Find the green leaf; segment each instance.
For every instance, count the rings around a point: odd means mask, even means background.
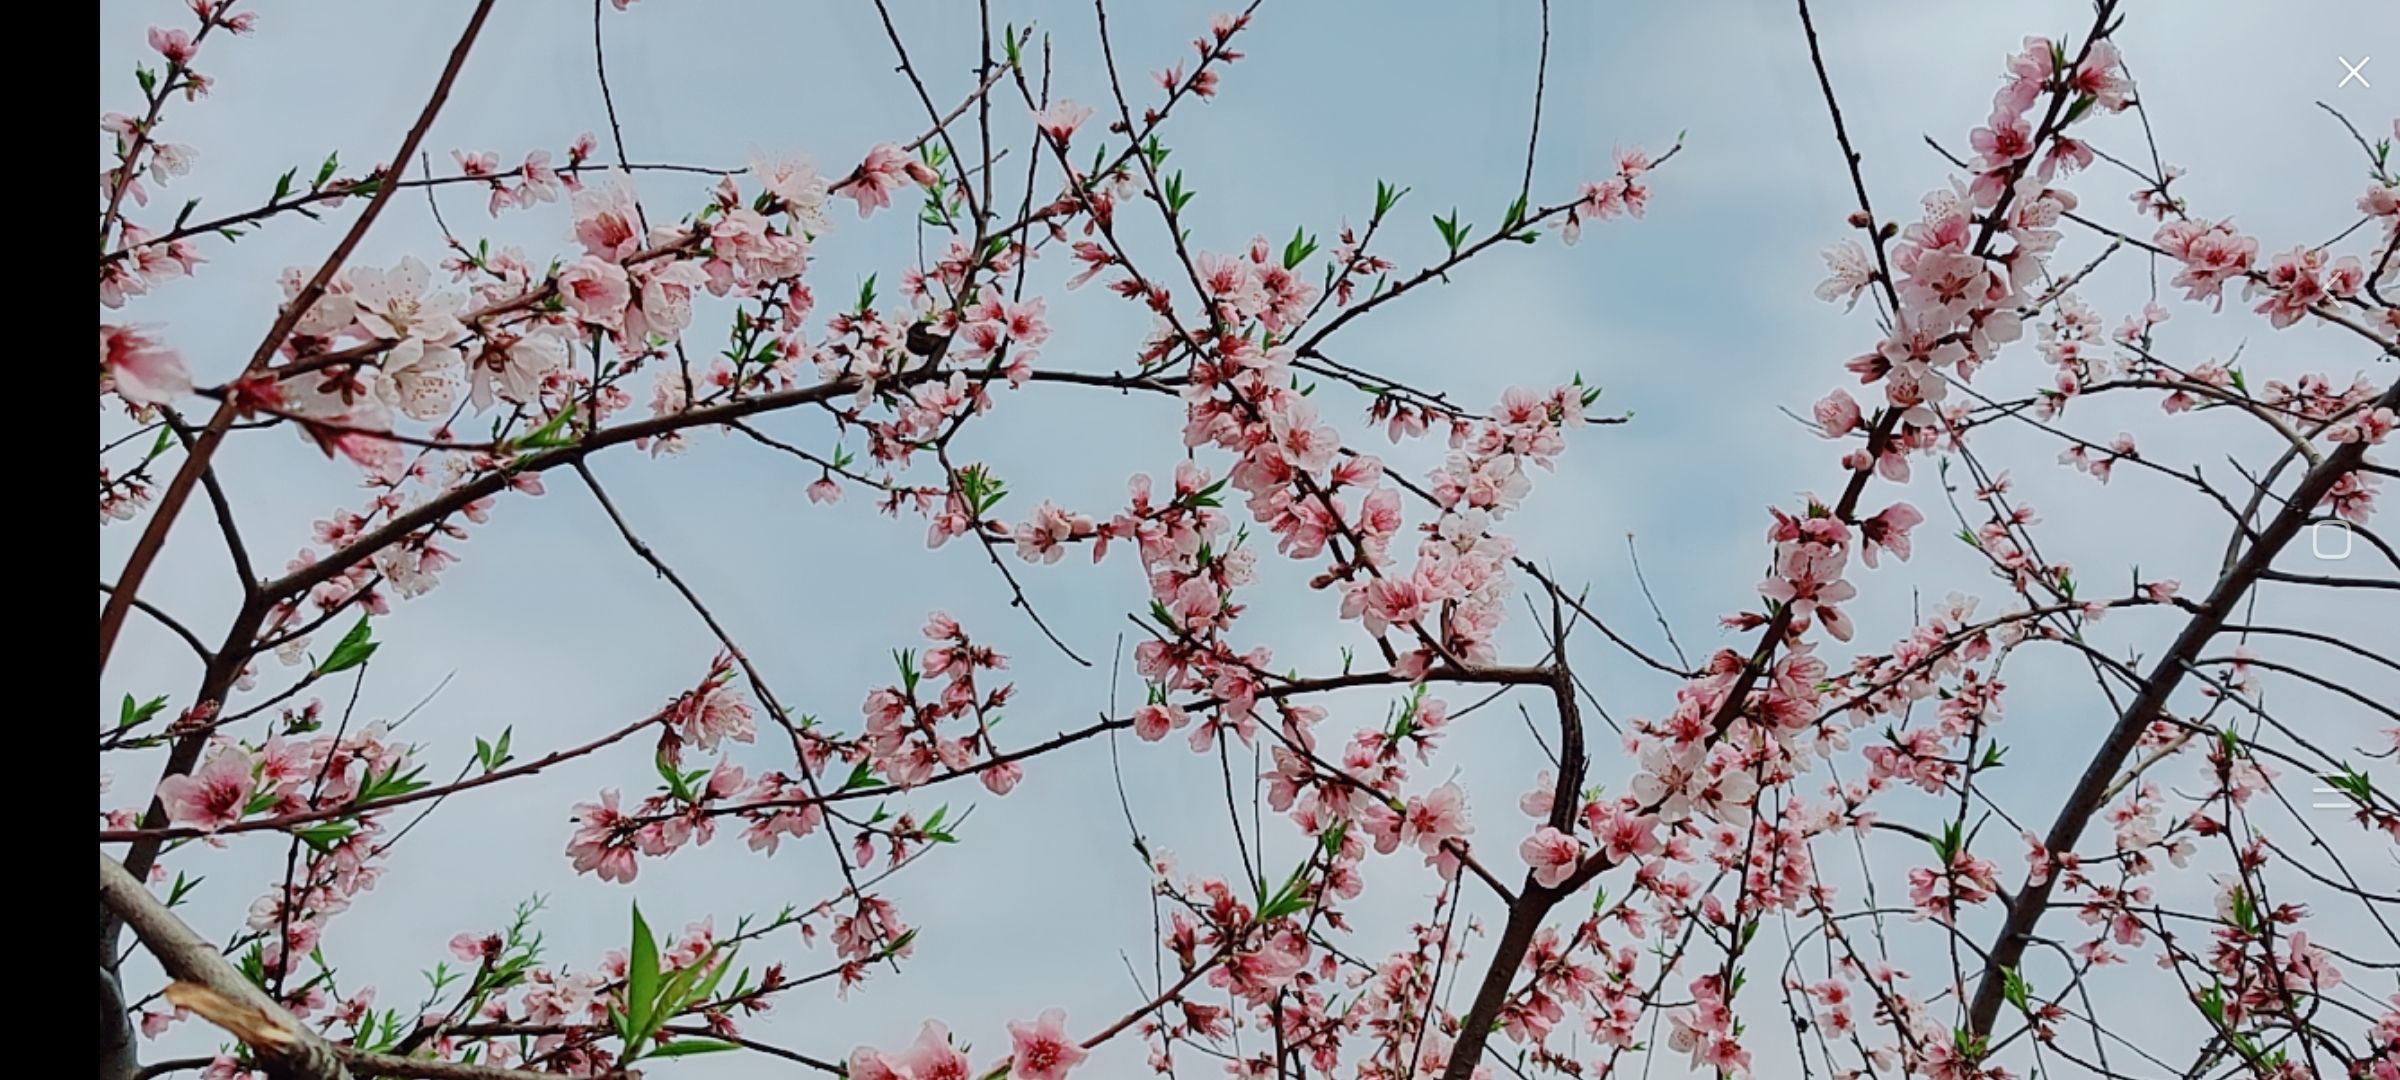
[[[652,1030],[653,1012],[660,987],[659,950],[653,933],[640,912],[637,902],[632,908],[632,937],[628,957],[628,971],[625,995],[626,1009],[626,1026],[634,1039],[645,1036]],[[635,1050],[629,1038],[628,1055]]]
[[[708,974],[693,989],[685,1004],[692,1005],[704,1004],[711,1000],[725,973],[732,969],[732,960],[736,950],[721,947],[724,955],[720,957],[713,955],[702,958],[701,965],[708,968]]]
[[[2322,777],[2330,786],[2348,796],[2364,807],[2373,803],[2373,786],[2370,778],[2364,773],[2345,763],[2340,773],[2327,773]]]
[[[2029,996],[2029,988],[2017,968],[2011,967],[2003,970],[2003,991],[2005,1000],[2022,1012],[2030,1013]]]
[[[361,666],[375,653],[379,645],[372,641],[368,617],[363,615],[352,629],[342,638],[324,661],[318,665],[315,673],[320,676],[329,675]]]
[[[161,710],[167,702],[167,697],[161,696],[138,705],[132,695],[126,694],[121,705],[119,727],[123,728],[135,726],[148,720]]]
[[[1306,235],[1303,230],[1296,228],[1292,240],[1285,246],[1282,258],[1284,267],[1288,270],[1295,268],[1308,258],[1318,247],[1314,238]]]
[[[1455,207],[1447,217],[1436,216],[1433,220],[1451,256],[1455,258],[1472,230],[1473,225],[1461,225],[1458,220],[1458,212]]]
[[[691,995],[691,988],[701,974],[701,965],[695,964],[678,970],[667,977],[652,1011],[652,1017],[657,1027],[663,1027],[665,1022],[681,1012],[694,1000]]]
[[[1946,822],[1940,836],[1931,838],[1930,844],[1942,863],[1946,866],[1953,862],[1960,851],[1963,844],[1961,824],[1956,821]]]
[[[292,190],[292,185],[298,171],[296,166],[278,178],[275,190],[269,201],[270,205],[277,203],[281,203]]]
[[[312,191],[320,189],[333,177],[339,165],[338,152],[329,154],[321,166],[311,186]]]
[[[687,804],[695,801],[694,794],[685,775],[677,769],[663,748],[654,759],[657,773],[665,780],[671,794],[676,801]]]
[[[509,747],[513,734],[513,726],[503,730],[496,742],[488,742],[480,737],[475,738],[476,748],[475,761],[486,774],[496,771],[511,759]]]
[[[357,829],[353,823],[346,821],[331,821],[314,824],[294,831],[292,835],[320,854],[328,853],[332,847],[354,834]]]
[[[576,411],[575,406],[571,403],[535,430],[505,443],[505,452],[516,452],[525,450],[554,448],[572,445],[572,440],[563,433]]]
[[[396,764],[380,776],[372,776],[360,789],[355,801],[362,803],[374,802],[405,795],[430,787],[429,783],[420,779],[424,770],[421,766],[402,774],[401,765]]]
[[[861,285],[856,311],[861,315],[871,311],[874,305],[876,297],[876,275],[870,274]]]
[[[651,1058],[670,1058],[737,1050],[741,1048],[738,1044],[708,1038],[688,1037],[661,1045],[647,1052],[644,1056]]]

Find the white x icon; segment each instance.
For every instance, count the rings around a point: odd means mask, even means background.
[[[2345,57],[2336,57],[2346,69],[2346,75],[2337,85],[2337,89],[2344,87],[2355,78],[2363,87],[2371,89],[2371,85],[2362,74],[2362,69],[2371,61],[2372,57],[2365,57],[2356,65],[2351,64]]]

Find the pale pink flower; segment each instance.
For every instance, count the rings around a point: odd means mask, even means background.
[[[1269,416],[1269,429],[1292,466],[1308,472],[1320,471],[1329,465],[1340,445],[1338,432],[1331,426],[1317,423],[1318,415],[1313,404],[1295,395]]]
[[[1182,728],[1189,724],[1190,718],[1182,708],[1172,704],[1160,703],[1145,705],[1136,710],[1133,719],[1134,732],[1144,741],[1155,742],[1162,740],[1171,732]]]
[[[456,383],[454,376],[461,365],[460,353],[452,347],[430,345],[422,339],[412,337],[403,340],[386,354],[373,387],[376,397],[384,404],[414,419],[425,421],[438,420],[447,412],[455,399]]]
[[[986,789],[996,796],[1006,796],[1023,778],[1023,768],[1013,761],[988,767],[979,772],[979,777]]]
[[[1401,823],[1401,833],[1404,839],[1412,839],[1421,851],[1429,855],[1439,854],[1444,843],[1466,837],[1474,832],[1467,813],[1465,795],[1455,782],[1446,782],[1423,796],[1408,801]]]
[[[677,260],[662,268],[652,268],[656,264],[645,264],[630,275],[639,286],[639,302],[626,308],[624,341],[638,347],[654,338],[672,340],[691,324],[693,316],[693,290],[707,285],[706,273],[692,262]]]
[[[448,945],[450,952],[462,961],[471,964],[480,964],[487,959],[497,959],[502,947],[502,939],[496,935],[462,932],[453,936]]]
[[[1822,254],[1830,275],[1816,287],[1815,294],[1822,301],[1846,300],[1846,310],[1853,309],[1877,273],[1868,253],[1855,241],[1846,240],[1823,250]]]
[[[1861,554],[1866,566],[1877,567],[1877,551],[1887,548],[1902,561],[1908,561],[1912,552],[1910,532],[1924,521],[1923,515],[1907,502],[1898,502],[1859,524],[1862,541]]]
[[[171,822],[211,832],[239,822],[247,810],[254,786],[255,761],[251,754],[237,745],[227,745],[216,750],[195,773],[168,777],[160,783],[156,793]]]
[[[148,32],[148,43],[172,65],[179,68],[189,64],[195,53],[195,44],[190,34],[182,29],[170,29],[153,26]]]
[[[1054,1008],[1043,1011],[1036,1022],[1011,1021],[1007,1024],[1014,1046],[1010,1067],[1010,1080],[1061,1080],[1071,1068],[1081,1063],[1089,1056],[1088,1051],[1072,1041],[1065,1031],[1065,1012],[1061,1009]]]
[[[157,342],[144,327],[99,325],[99,359],[101,370],[115,391],[127,400],[143,404],[157,404],[171,401],[192,391],[192,380],[178,352]]]
[[[862,219],[877,209],[890,206],[891,193],[907,181],[931,188],[939,179],[931,169],[894,145],[882,144],[872,148],[842,191],[855,201]]]
[[[496,336],[469,367],[470,400],[478,410],[488,409],[496,398],[523,404],[536,403],[546,379],[568,365],[568,345],[555,334],[538,330],[512,340],[504,336]]]
[[[1555,773],[1548,769],[1542,769],[1537,775],[1535,786],[1519,798],[1520,811],[1533,818],[1544,819],[1550,815],[1555,805],[1556,785]]]
[[[575,236],[589,254],[614,262],[621,262],[640,248],[641,234],[638,211],[626,175],[612,169],[605,184],[589,186],[578,192],[573,200]]]
[[[1094,525],[1088,517],[1064,511],[1046,500],[1037,507],[1032,518],[1016,527],[1014,535],[1018,556],[1030,562],[1055,563],[1063,556],[1066,544],[1075,537],[1092,535]]]
[[[753,158],[751,165],[751,175],[759,180],[764,188],[801,227],[812,233],[823,233],[829,226],[824,211],[829,195],[827,183],[807,157],[791,157],[771,160]]]
[[[355,306],[358,326],[377,337],[387,339],[417,339],[444,346],[461,338],[466,331],[456,317],[462,299],[454,293],[425,293],[431,279],[430,269],[412,255],[389,271],[365,267],[354,268],[348,273],[349,293]]]
[[[567,306],[582,322],[616,332],[622,332],[625,311],[631,302],[632,294],[629,278],[622,266],[593,255],[586,255],[560,273],[557,286]]]
[[[1583,846],[1580,840],[1545,824],[1522,843],[1518,853],[1528,864],[1537,883],[1546,888],[1557,888],[1575,873],[1582,859]]]
[[[725,739],[745,743],[754,741],[755,723],[751,707],[732,686],[721,682],[710,685],[696,697],[682,702],[676,718],[684,736],[702,751],[713,750]]]
[[[923,1025],[918,1039],[899,1055],[901,1069],[905,1070],[910,1080],[969,1080],[972,1074],[971,1066],[965,1055],[950,1045],[947,1027],[937,1022],[928,1021]]]
[[[1836,438],[1864,426],[1860,405],[1844,390],[1836,389],[1815,404],[1813,413],[1822,435],[1827,438]]]
[[[1093,108],[1062,99],[1034,113],[1033,117],[1036,125],[1060,147],[1066,146],[1077,129],[1093,115]]]
[[[1402,579],[1378,578],[1365,585],[1361,591],[1364,603],[1363,622],[1368,632],[1380,636],[1391,626],[1409,626],[1425,615],[1426,598],[1413,581]]]

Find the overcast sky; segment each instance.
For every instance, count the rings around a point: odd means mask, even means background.
[[[1608,170],[1612,144],[1687,148],[1655,178],[1649,219],[1587,228],[1581,245],[1506,249],[1327,342],[1334,358],[1487,403],[1509,384],[1550,386],[1579,372],[1634,423],[1581,431],[1510,531],[1646,647],[1660,644],[1627,565],[1627,534],[1687,650],[1735,644],[1714,619],[1755,603],[1768,505],[1840,488],[1834,452],[1784,415],[1848,380],[1840,363],[1875,342],[1872,320],[1810,296],[1853,202],[1789,4],[1557,3],[1535,201],[1557,202]],[[1021,744],[1141,697],[1131,673],[1111,688],[1108,655],[1147,596],[1129,560],[1018,569],[1035,604],[1094,668],[1076,667],[1039,638],[974,545],[924,552],[922,522],[886,520],[856,496],[829,510],[800,497],[813,474],[738,438],[701,433],[678,459],[618,450],[593,462],[630,520],[711,604],[793,707],[844,726],[936,608],[1009,654],[1020,694],[1002,738]],[[1516,193],[1539,28],[1534,3],[1267,3],[1214,101],[1180,108],[1165,137],[1193,189],[1193,244],[1212,251],[1365,221],[1377,179],[1410,187],[1391,254],[1409,268],[1439,250],[1426,216],[1455,208],[1487,230]],[[954,786],[904,803],[976,807],[959,846],[936,852],[888,889],[921,936],[904,976],[880,975],[845,1002],[804,989],[753,1028],[760,1037],[825,1057],[904,1043],[926,1017],[943,1019],[987,1061],[1008,1042],[1002,1022],[1062,1006],[1082,1034],[1138,1002],[1119,954],[1147,973],[1151,914],[1109,778],[1109,747],[1094,741],[1034,763],[1008,799]],[[514,724],[520,757],[579,742],[655,708],[706,670],[714,640],[625,547],[578,484],[557,476],[544,498],[506,497],[437,590],[380,622],[363,715],[393,717],[435,694],[405,731],[442,773],[480,736]],[[2236,219],[2272,252],[2334,236],[2366,181],[2358,152],[2318,100],[2381,132],[2400,105],[2400,5],[2371,0],[2135,5],[2119,40],[2194,213]],[[563,854],[569,805],[613,785],[635,799],[655,783],[646,751],[631,744],[530,780],[454,800],[394,851],[385,884],[328,929],[347,984],[380,983],[385,1005],[411,1001],[452,933],[498,927],[518,899],[545,894],[550,962],[583,968],[623,941],[629,900],[662,926],[812,903],[840,886],[819,842],[761,860],[731,838],[646,866],[633,888],[574,876]],[[611,79],[633,159],[734,168],[758,153],[809,153],[831,174],[925,126],[869,4],[643,2],[605,19]],[[381,161],[416,112],[470,4],[262,4],[257,35],[207,44],[208,99],[171,105],[164,137],[201,148],[197,170],[159,198],[205,197],[203,214],[256,205],[287,167]],[[2079,2],[1965,3],[1825,3],[1819,27],[1878,208],[1899,217],[1947,173],[1922,136],[1963,147],[2022,36],[2078,34],[2090,20]],[[606,127],[593,76],[590,5],[544,0],[500,6],[427,143],[443,172],[451,148],[496,151],[505,165]],[[1044,498],[1100,516],[1119,505],[1129,472],[1166,476],[1182,453],[1174,403],[1039,387],[1006,397],[960,443],[1010,481],[1012,518]],[[2202,589],[2225,542],[2203,502],[2127,471],[2106,489],[2052,462],[2057,447],[1994,430],[1985,455],[2013,466],[2059,557],[2114,595],[2133,568]],[[272,315],[278,270],[320,261],[336,229],[286,218],[235,245],[208,240],[203,273],[131,308],[180,347],[204,383],[232,375]],[[1993,778],[2003,802],[2039,824],[2113,716],[2065,653],[2012,660],[2006,738],[2025,763]],[[264,570],[306,545],[311,519],[358,500],[354,474],[279,430],[235,436],[221,468]],[[1123,768],[1141,829],[1192,872],[1236,876],[1217,765],[1180,747],[1126,742]],[[2163,347],[2187,364],[2240,354],[2252,383],[2322,370],[2344,383],[2374,358],[2342,337],[2176,304]],[[1513,807],[1542,758],[1512,708],[1492,707],[1464,726],[1419,784],[1454,775],[1472,792],[1481,848],[1507,866],[1526,823]],[[1861,573],[1860,646],[1876,650],[1906,631],[1912,600],[2004,592],[1968,561],[1928,466],[1906,493],[1931,519],[1916,562]],[[1241,625],[1286,667],[1329,672],[1360,635],[1279,564]],[[1097,290],[1063,294],[1064,259],[1044,270],[1055,332],[1044,365],[1102,372],[1130,365],[1148,320]],[[2143,429],[2143,452],[2233,481],[2226,455],[2257,461],[2262,443],[2229,422],[2158,424],[2152,403],[2093,401],[2069,415],[2087,438]],[[822,305],[839,304],[869,272],[889,283],[912,258],[907,213],[860,223],[843,203],[809,273]],[[187,521],[142,595],[215,631],[233,599],[211,532]],[[1113,45],[1129,79],[1186,59],[1215,7],[1158,1],[1111,10]],[[207,934],[230,929],[283,849],[258,835],[168,865],[210,874],[189,912]],[[939,103],[966,93],[975,34],[966,5],[902,2],[895,13]],[[1051,35],[1059,94],[1090,103],[1107,97],[1088,5],[998,4]],[[1383,956],[1427,909],[1432,878],[1398,858],[1372,863],[1355,952]],[[101,109],[131,111],[145,25],[187,20],[182,3],[123,1],[103,6]],[[106,715],[120,694],[188,696],[196,674],[174,641],[136,619],[101,691]],[[452,188],[442,212],[460,233],[521,245],[537,264],[573,247],[562,207],[488,220],[479,194]],[[1611,714],[1656,716],[1670,707],[1674,685],[1587,641],[1575,659]],[[2269,593],[2259,613],[2398,648],[2391,613],[2351,601]],[[393,205],[352,266],[438,252],[432,220],[414,193]],[[2150,295],[2144,264],[2124,255],[2082,293],[2112,326]],[[2367,742],[2369,718],[2335,698],[2278,688],[2332,745]],[[2098,218],[2132,228],[2128,177],[2103,168],[2071,184]],[[2109,648],[2155,655],[2174,629],[2163,617],[2125,612],[2102,627]],[[1768,989],[1745,1001],[1763,1068],[1788,1049],[1779,1003]],[[2153,1009],[2119,1018],[2126,1036],[2174,1048],[2189,1018]],[[1992,368],[1986,392],[2022,393],[2047,373],[2027,346]],[[1335,731],[1380,722],[1392,693],[1333,698]],[[698,184],[641,179],[653,219],[696,205]],[[784,1076],[772,1062],[660,1064],[657,1075]],[[744,958],[813,970],[831,954],[785,938]],[[834,443],[819,417],[785,416],[761,426],[814,450]],[[1093,1076],[1138,1076],[1139,1043],[1121,1039],[1086,1067]],[[1380,450],[1347,389],[1318,394],[1360,445]],[[140,798],[156,765],[119,762],[109,806]],[[2142,136],[2130,113],[2095,127],[2102,148],[2137,153]],[[1268,821],[1268,865],[1291,865],[1304,850],[1291,827]],[[2400,699],[2389,672],[2324,665],[2369,694]],[[2017,879],[2015,830],[1994,825],[1987,852]],[[121,561],[137,525],[102,530],[103,565]],[[2337,58],[2389,53],[2346,88]],[[1537,659],[1520,610],[1503,652]],[[723,328],[705,313],[688,340],[711,352]],[[1414,447],[1388,457],[1413,477],[1435,462]],[[2101,246],[2076,233],[2060,263],[2078,266]],[[764,742],[736,756],[756,769],[784,764]],[[187,1049],[210,1034],[193,1024],[163,1044]],[[2366,874],[2388,858],[2355,835]],[[1612,785],[1629,771],[1611,756],[1595,768]],[[1916,964],[1930,989],[1946,959]]]

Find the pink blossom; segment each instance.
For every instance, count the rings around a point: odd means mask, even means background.
[[[1088,1051],[1072,1041],[1065,1031],[1065,1012],[1061,1009],[1054,1008],[1043,1011],[1036,1022],[1010,1021],[1007,1025],[1014,1047],[1010,1065],[1011,1080],[1061,1080],[1071,1068],[1081,1063],[1089,1056]]]
[[[431,280],[429,267],[411,255],[387,272],[369,267],[354,268],[346,275],[359,326],[377,337],[388,339],[414,339],[445,346],[466,333],[456,316],[463,300],[454,293],[426,293]]]
[[[151,47],[172,65],[179,68],[189,64],[195,53],[195,44],[190,34],[184,30],[153,27],[148,31],[148,41]]]
[[[1546,888],[1557,888],[1574,875],[1582,862],[1583,844],[1579,839],[1545,824],[1522,843],[1519,850],[1520,855],[1527,863],[1537,883]]]
[[[1814,405],[1813,412],[1821,433],[1827,438],[1836,438],[1864,426],[1863,417],[1859,404],[1845,391],[1836,389]]]
[[[460,960],[470,964],[480,964],[489,959],[497,959],[503,946],[502,939],[498,935],[461,932],[449,941],[449,951]]]
[[[569,309],[583,322],[616,332],[622,332],[624,312],[633,299],[629,279],[621,266],[594,255],[586,255],[562,271],[558,279],[558,288]]]
[[[1425,614],[1425,599],[1414,581],[1378,577],[1361,588],[1364,600],[1363,621],[1369,633],[1380,636],[1392,625],[1405,627],[1413,624]]]
[[[1870,568],[1877,566],[1877,551],[1887,549],[1903,561],[1908,561],[1912,551],[1909,532],[1924,521],[1923,515],[1907,502],[1898,502],[1860,523],[1862,561]]]
[[[631,883],[639,872],[635,852],[631,844],[631,824],[619,808],[619,792],[614,789],[602,790],[598,803],[577,803],[572,812],[579,829],[570,841],[567,851],[577,872],[594,872],[603,881]]]
[[[1438,855],[1446,842],[1463,838],[1473,832],[1467,813],[1465,794],[1454,782],[1446,782],[1423,796],[1410,800],[1402,817],[1402,835],[1404,839],[1413,839],[1421,851],[1429,855]]]
[[[887,1055],[863,1046],[853,1053],[850,1063],[850,1077],[854,1080],[971,1080],[972,1068],[966,1056],[951,1045],[948,1029],[937,1021],[926,1021],[916,1041],[900,1053]]]
[[[1066,146],[1077,129],[1093,115],[1093,109],[1061,98],[1033,114],[1035,124],[1060,147]]]
[[[715,750],[723,739],[747,743],[755,738],[755,723],[751,708],[736,689],[717,681],[695,695],[688,695],[677,706],[675,720],[685,738],[704,751]]]
[[[867,218],[874,210],[890,206],[890,194],[906,181],[929,187],[936,183],[938,179],[931,169],[894,145],[882,144],[873,148],[841,190],[856,203],[861,219]]]
[[[239,745],[224,745],[212,753],[194,774],[171,776],[161,781],[156,794],[171,822],[211,832],[239,822],[246,813],[254,786],[255,758]]]
[[[1189,723],[1190,719],[1183,709],[1173,704],[1156,703],[1143,706],[1136,710],[1133,719],[1134,732],[1144,741],[1155,742],[1162,740],[1172,731],[1181,729]]]
[[[117,393],[130,401],[145,404],[162,404],[191,393],[193,386],[190,375],[177,351],[163,346],[143,327],[113,326],[103,323],[99,329],[99,356],[101,370]]]
[[[631,191],[629,178],[622,172],[612,170],[604,184],[588,186],[577,193],[573,201],[575,236],[589,254],[611,262],[620,262],[639,249],[641,240],[639,214]]]
[[[1066,543],[1075,538],[1090,535],[1095,527],[1088,517],[1067,512],[1045,500],[1037,508],[1032,518],[1016,527],[1014,535],[1018,556],[1030,562],[1055,563],[1063,556]]]
[[[1855,307],[1877,272],[1867,252],[1857,242],[1847,240],[1823,250],[1822,256],[1829,269],[1829,276],[1816,287],[1815,296],[1824,301],[1846,300],[1846,310]]]

